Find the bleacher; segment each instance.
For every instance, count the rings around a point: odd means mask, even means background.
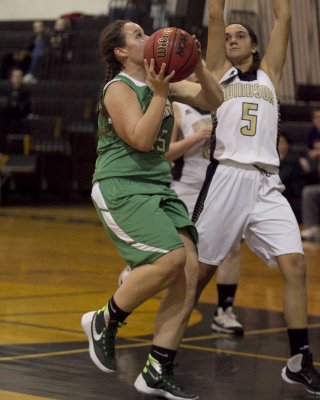
[[[75,21],[72,26],[73,43],[72,58],[70,62],[57,65],[50,65],[49,71],[46,64],[42,65],[40,78],[36,84],[25,84],[31,96],[31,110],[29,116],[23,121],[24,128],[20,135],[12,134],[7,136],[7,149],[12,157],[11,164],[12,176],[18,183],[24,168],[16,168],[12,166],[13,161],[24,166],[26,173],[37,175],[39,182],[39,187],[36,192],[40,194],[39,200],[44,201],[47,193],[53,193],[64,200],[81,194],[88,195],[91,188],[91,181],[96,155],[96,116],[95,111],[100,88],[103,81],[103,66],[99,59],[98,44],[99,33],[107,23],[107,17],[83,17]],[[32,33],[32,21],[2,21],[0,25],[0,56],[24,49],[29,44]],[[0,108],[4,101],[3,95],[10,86],[9,80],[0,80]],[[36,170],[26,167],[24,156],[28,156],[29,162],[37,166]],[[46,26],[52,27],[55,21],[46,21]],[[25,137],[29,138],[27,150]]]
[[[288,136],[292,143],[292,150],[302,155],[303,154],[307,153],[308,149],[307,147],[306,140],[307,133],[312,124],[311,121],[310,108],[307,103],[301,103],[299,104],[285,104],[281,105],[280,109],[281,115],[281,132],[285,133]]]
[[[314,106],[320,107],[320,85],[315,85],[297,84],[296,87],[295,104],[282,104],[280,109],[281,113],[281,130],[286,133],[292,142],[292,150],[297,152],[300,154],[305,154],[308,150],[306,143],[306,136],[309,129],[312,125],[311,118],[311,111]]]

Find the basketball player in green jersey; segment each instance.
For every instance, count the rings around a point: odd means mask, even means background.
[[[99,108],[99,131],[98,154],[93,180],[92,198],[103,225],[123,258],[133,269],[102,310],[85,313],[82,318],[82,326],[89,340],[89,350],[92,361],[104,372],[112,372],[116,370],[114,342],[117,330],[132,311],[148,299],[165,290],[156,318],[153,341],[146,365],[134,385],[139,392],[161,396],[170,399],[199,399],[197,395],[184,390],[174,379],[173,366],[175,355],[194,305],[198,271],[197,253],[196,249],[197,233],[189,217],[185,206],[170,187],[171,179],[171,167],[165,156],[169,146],[173,124],[172,99],[208,110],[216,109],[222,103],[222,92],[217,82],[203,65],[200,59],[195,68],[200,84],[185,81],[169,84],[174,72],[165,77],[165,64],[161,68],[159,75],[155,73],[153,59],[150,64],[143,60],[143,52],[147,37],[140,26],[132,22],[117,20],[110,25],[101,33],[100,48],[109,69]]]

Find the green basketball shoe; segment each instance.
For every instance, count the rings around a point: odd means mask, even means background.
[[[186,392],[182,386],[175,382],[173,372],[174,364],[172,363],[161,365],[153,358],[149,355],[146,365],[141,374],[137,378],[134,384],[136,390],[139,392],[150,395],[160,396],[167,399],[178,400],[188,399],[191,400],[197,400],[200,398],[197,394]]]
[[[103,309],[97,312],[93,311],[87,313],[82,316],[81,325],[89,341],[89,353],[92,360],[99,369],[108,373],[117,371],[115,355],[115,337],[119,326],[124,325],[118,322],[110,320],[106,326]]]

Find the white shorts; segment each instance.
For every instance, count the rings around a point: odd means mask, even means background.
[[[294,253],[303,253],[300,231],[294,214],[288,202],[281,193],[284,187],[278,175],[274,174],[267,176],[254,168],[249,169],[226,165],[218,165],[212,180],[204,203],[204,207],[196,224],[199,235],[199,260],[209,265],[220,265],[233,246],[244,236],[247,244],[255,253],[271,266],[276,264],[275,256]]]
[[[201,189],[201,184],[197,186],[197,185],[188,184],[178,181],[172,181],[171,186],[171,187],[177,194],[179,198],[180,199],[184,202],[187,207],[190,218],[191,217],[194,209],[195,204],[197,200],[199,193]]]

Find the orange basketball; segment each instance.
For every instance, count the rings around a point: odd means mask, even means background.
[[[187,32],[181,29],[173,27],[169,27],[167,28],[163,28],[153,33],[147,40],[144,51],[144,58],[148,60],[149,64],[152,57],[155,61],[155,72],[159,73],[162,63],[166,63],[166,75],[170,74],[175,69],[175,74],[171,82],[181,81],[187,77],[193,72],[200,55],[199,49],[194,38]]]

